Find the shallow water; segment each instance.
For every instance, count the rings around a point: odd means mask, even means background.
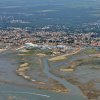
[[[65,94],[61,93],[57,93],[43,90],[34,89],[30,88],[26,88],[18,87],[12,85],[8,85],[0,84],[0,100],[10,100],[7,98],[11,98],[11,95],[13,99],[14,98],[13,100],[86,100],[85,97],[83,99],[82,96],[76,95]],[[36,94],[40,94],[41,95],[36,95]]]
[[[15,73],[15,69],[16,71],[18,64],[17,66],[16,60],[11,57],[10,53],[7,53],[7,52],[3,54],[0,54],[0,81],[2,80],[7,81],[11,81],[13,83],[17,83],[15,84],[9,84],[5,82],[5,84],[1,83],[0,84],[0,100],[11,100],[9,99],[14,100],[87,100],[87,98],[82,95],[82,93],[79,88],[71,84],[63,79],[60,79],[60,78],[53,75],[48,72],[49,71],[48,67],[49,68],[48,64],[46,60],[44,60],[45,68],[44,70],[45,72],[49,77],[54,79],[58,81],[65,86],[65,87],[70,89],[70,92],[68,93],[58,93],[42,90],[34,89],[32,86],[31,88],[27,86],[27,87],[23,86],[21,86],[25,84],[28,85],[27,84],[32,85],[31,83],[25,80],[19,76],[18,77]]]

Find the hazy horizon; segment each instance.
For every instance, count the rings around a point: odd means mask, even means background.
[[[100,6],[100,1],[98,0],[22,0],[24,1],[18,0],[2,0],[4,1],[0,0],[0,5],[5,5],[6,7],[6,5],[10,6],[14,6],[17,5],[15,6],[21,5],[19,6],[23,5],[26,6],[29,5],[31,6],[34,5],[32,6],[37,5],[64,5],[70,7],[76,6],[79,7],[95,7]]]
[[[22,0],[24,1],[20,0],[0,0],[0,14],[1,18],[0,23],[1,21],[0,27],[12,27],[10,26],[17,27],[32,27],[37,26],[42,27],[46,25],[66,25],[72,25],[74,26],[79,25],[79,26],[84,24],[85,23],[90,23],[98,22],[99,19],[100,21],[100,1],[98,0]],[[14,22],[13,23],[13,18],[16,21]],[[20,22],[21,20],[22,22],[22,23]],[[19,22],[16,22],[17,21]]]

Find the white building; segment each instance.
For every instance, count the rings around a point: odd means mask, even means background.
[[[29,49],[34,48],[38,48],[40,47],[36,44],[30,43],[25,43],[25,48]]]

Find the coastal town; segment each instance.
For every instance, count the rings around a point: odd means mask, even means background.
[[[0,100],[100,100],[100,0],[0,0]]]
[[[14,71],[15,71],[14,75],[18,75],[14,77],[17,78],[15,77],[20,77],[27,81],[24,84],[33,87],[35,86],[38,89],[42,89],[51,91],[64,93],[68,93],[73,90],[69,87],[71,87],[75,88],[72,86],[75,85],[82,91],[82,94],[88,98],[88,100],[94,99],[95,100],[99,98],[100,92],[99,90],[95,88],[95,84],[99,82],[99,78],[96,79],[93,77],[92,81],[90,77],[88,78],[89,82],[84,83],[76,78],[80,78],[81,77],[76,74],[76,72],[79,68],[82,68],[80,66],[87,64],[88,71],[89,70],[95,72],[93,73],[98,73],[99,69],[98,64],[99,64],[100,50],[100,37],[99,33],[95,33],[91,32],[87,33],[76,33],[76,34],[64,32],[64,31],[57,32],[45,31],[39,31],[33,32],[28,30],[22,29],[16,28],[18,29],[8,30],[0,30],[0,50],[1,56],[4,55],[8,56],[13,55],[11,57],[15,56],[14,57],[15,61],[19,64],[17,66],[13,66],[15,67]],[[1,82],[5,82],[8,84],[18,84],[20,85],[20,82],[8,82],[6,79]],[[65,85],[67,81],[74,85],[68,87]],[[65,80],[65,84],[61,82]],[[75,90],[79,92],[78,88]],[[28,80],[29,84],[26,84]],[[91,68],[90,69],[90,65],[91,63]],[[39,69],[40,70],[42,71],[40,73]],[[10,54],[8,53],[11,52]],[[93,86],[92,88],[90,87]]]
[[[90,46],[95,46],[99,47],[100,45],[100,37],[99,33],[92,33],[94,32],[88,33],[75,33],[77,34],[62,32],[64,31],[58,32],[47,32],[43,31],[31,32],[31,33],[24,29],[16,29],[12,30],[0,30],[0,48],[16,48],[23,46],[26,46],[24,45],[29,43],[32,46],[31,44],[33,44],[39,48],[46,49],[46,48],[51,49],[57,48],[60,49],[66,50],[66,48],[72,46],[70,47],[74,47],[81,46],[79,47]]]

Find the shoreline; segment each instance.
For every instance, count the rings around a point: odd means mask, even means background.
[[[4,52],[6,49],[0,49],[0,53]]]

